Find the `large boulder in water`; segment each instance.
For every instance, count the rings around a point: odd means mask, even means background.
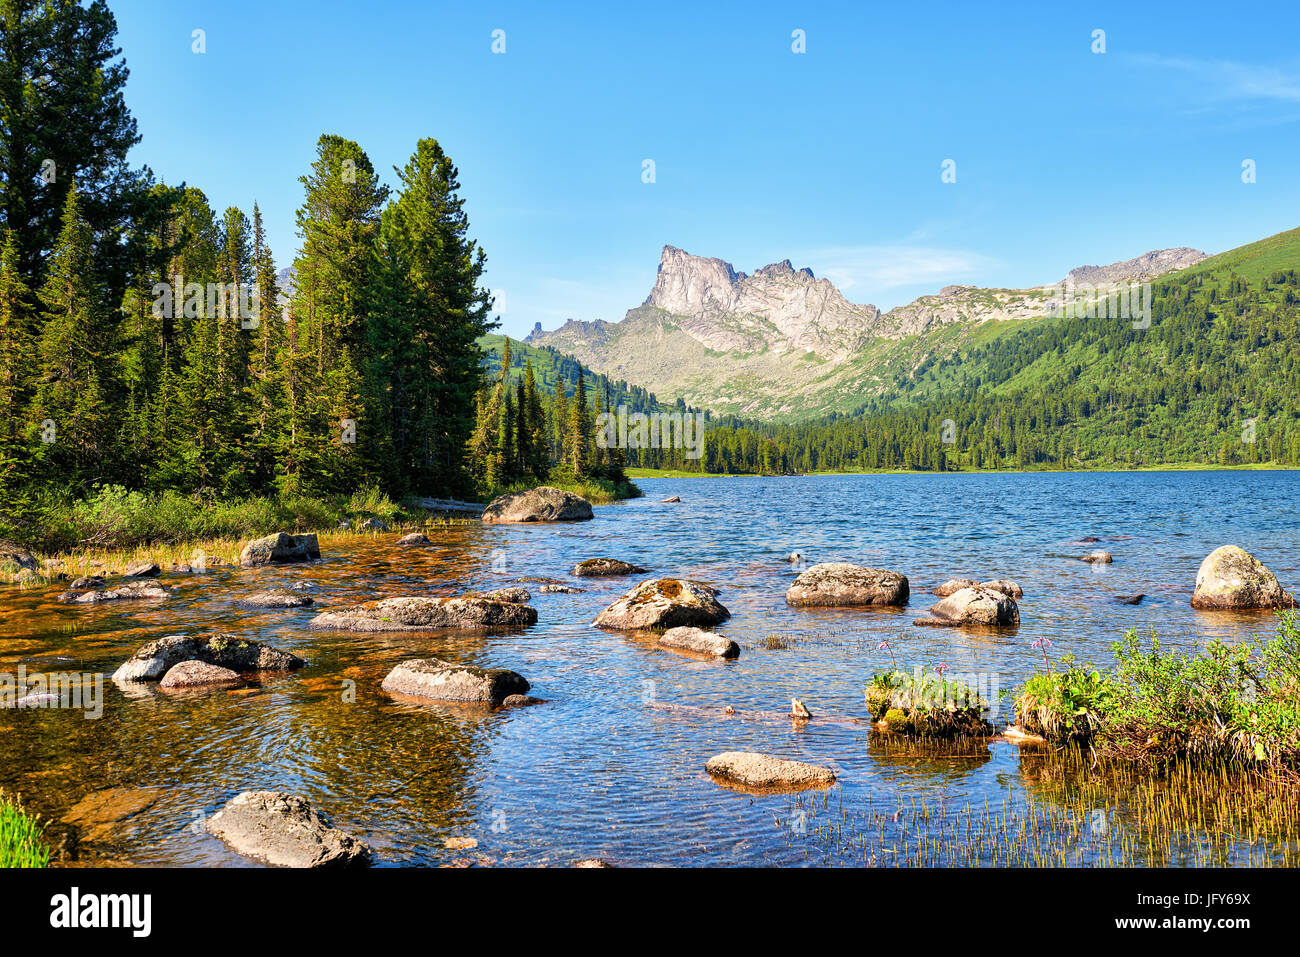
[[[668,629],[679,626],[707,626],[717,624],[731,617],[729,611],[716,600],[716,591],[708,586],[689,580],[670,578],[645,580],[601,611],[593,622],[595,626],[624,630],[651,629]]]
[[[707,760],[706,772],[725,783],[753,789],[788,791],[831,786],[837,777],[832,770],[802,762],[784,760],[755,752],[725,752]]]
[[[616,559],[608,558],[594,558],[579,562],[572,571],[573,576],[582,577],[617,576],[648,573],[648,569]]]
[[[953,626],[965,624],[992,626],[1005,626],[1018,625],[1020,620],[1018,606],[1015,600],[1004,592],[978,586],[973,588],[963,588],[944,598],[929,609],[929,616],[916,620],[914,624],[924,626]]]
[[[823,563],[812,566],[801,573],[787,591],[786,599],[789,604],[799,606],[845,606],[868,605],[899,606],[907,604],[909,593],[908,577],[896,572],[866,567],[848,563]]]
[[[535,624],[538,618],[537,611],[526,604],[479,596],[468,595],[456,597],[402,597],[378,600],[323,613],[309,622],[309,627],[317,629],[363,632],[403,631],[442,628],[461,628],[480,629],[522,627]]]
[[[1295,599],[1281,587],[1275,575],[1252,555],[1237,546],[1225,545],[1215,550],[1205,558],[1198,571],[1191,603],[1195,609],[1271,609],[1296,607]]]
[[[320,558],[318,539],[315,533],[291,535],[281,532],[248,542],[240,556],[240,564],[245,567],[255,567],[269,564],[303,562]]]
[[[302,868],[338,867],[366,864],[371,851],[365,843],[331,826],[305,799],[275,791],[245,791],[235,797],[207,822],[206,829],[224,841],[240,854],[258,859],[275,866]]]
[[[383,681],[382,688],[388,692],[440,700],[499,705],[512,696],[525,696],[530,689],[530,683],[517,673],[504,669],[488,669],[458,665],[443,660],[430,658],[406,661],[394,668]]]
[[[593,516],[591,504],[580,496],[554,487],[545,486],[534,489],[502,495],[492,501],[482,512],[483,523],[517,523],[590,520]]]
[[[195,660],[239,672],[256,671],[287,671],[302,667],[304,661],[297,656],[254,641],[227,634],[200,637],[170,635],[145,644],[112,675],[113,681],[138,682],[159,680],[180,662]]]

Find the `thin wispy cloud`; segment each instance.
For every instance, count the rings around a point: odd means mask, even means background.
[[[1131,54],[1125,58],[1140,66],[1175,72],[1199,81],[1203,92],[1220,101],[1264,100],[1300,103],[1300,69],[1243,63],[1229,60],[1169,56],[1157,54]]]
[[[972,251],[917,245],[900,244],[896,245],[869,245],[854,247],[836,247],[807,251],[799,256],[799,262],[808,264],[816,274],[827,278],[853,301],[868,301],[882,293],[905,288],[934,287],[975,280],[999,264],[995,259]]]

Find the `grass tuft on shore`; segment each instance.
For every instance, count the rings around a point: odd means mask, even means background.
[[[44,826],[38,817],[27,814],[18,798],[10,798],[4,791],[0,789],[0,868],[42,868],[49,865],[50,851],[44,839]]]

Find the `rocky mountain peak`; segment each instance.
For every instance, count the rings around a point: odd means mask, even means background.
[[[1101,266],[1092,265],[1077,267],[1071,270],[1063,281],[1066,286],[1078,284],[1104,285],[1126,281],[1143,282],[1169,272],[1185,269],[1207,258],[1204,252],[1186,247],[1150,251],[1132,259]]]

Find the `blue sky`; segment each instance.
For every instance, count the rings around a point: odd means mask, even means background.
[[[126,95],[144,137],[134,156],[168,181],[201,187],[215,208],[261,204],[278,263],[288,265],[297,246],[293,216],[318,135],[329,131],[357,140],[389,180],[422,135],[438,138],[459,166],[473,234],[488,251],[488,285],[501,294],[503,330],[516,336],[572,318],[616,320],[648,295],[663,244],[726,259],[745,272],[786,257],[834,280],[851,300],[889,308],[953,282],[1015,287],[1058,281],[1074,265],[1110,263],[1156,248],[1187,245],[1215,252],[1300,225],[1300,13],[1295,2],[1251,5],[1118,4],[608,3],[267,2],[263,0],[111,0],[131,77]],[[1257,182],[1241,182],[1244,159],[1256,161]],[[956,161],[956,183],[940,182],[945,159]],[[206,54],[192,52],[194,29],[206,31]],[[505,54],[492,53],[493,30],[505,30]],[[806,53],[791,52],[795,29],[805,31]],[[1091,52],[1096,29],[1105,30],[1106,53]],[[655,183],[641,181],[645,159],[655,162]]]

